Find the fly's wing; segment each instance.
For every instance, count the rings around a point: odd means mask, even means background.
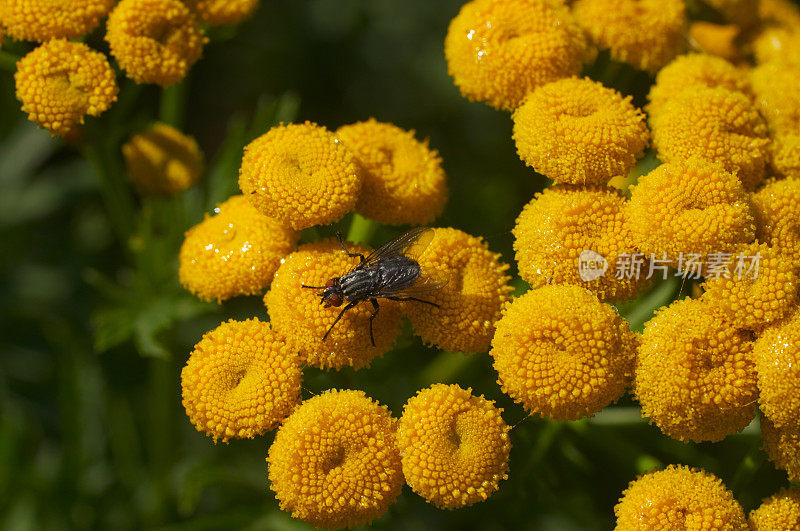
[[[425,227],[416,227],[400,235],[368,254],[363,265],[359,264],[352,269],[360,268],[388,256],[401,255],[416,259],[425,249],[433,238],[434,233],[433,229]]]
[[[433,292],[442,288],[447,285],[450,279],[449,274],[442,270],[435,270],[423,268],[418,278],[411,286],[398,290],[380,290],[374,294],[377,297],[395,297],[399,298],[410,297],[415,297]]]

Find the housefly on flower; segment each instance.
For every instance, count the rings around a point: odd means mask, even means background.
[[[433,272],[423,269],[417,260],[433,238],[434,230],[430,228],[418,227],[404,233],[383,245],[366,256],[360,253],[351,253],[346,247],[341,234],[337,234],[342,249],[350,257],[358,257],[361,262],[341,276],[329,279],[324,286],[313,286],[301,285],[305,288],[323,290],[318,295],[325,307],[337,307],[346,304],[321,340],[325,340],[346,311],[354,307],[361,302],[369,300],[374,310],[369,319],[371,344],[375,346],[373,331],[373,321],[380,309],[378,299],[382,298],[397,301],[413,301],[438,307],[438,304],[418,297],[439,289],[447,284],[448,278],[438,272]]]

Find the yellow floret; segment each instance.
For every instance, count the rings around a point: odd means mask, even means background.
[[[642,154],[649,141],[649,134],[642,112],[631,104],[631,96],[624,97],[617,92],[587,78],[569,78],[549,83],[536,89],[513,114],[513,135],[520,158],[538,172],[557,182],[587,185],[607,183],[612,177],[627,173]]]
[[[752,89],[756,106],[768,124],[771,135],[800,132],[800,93],[797,89],[800,84],[800,64],[796,67],[791,67],[775,62],[768,62],[760,65],[749,71],[749,79]]]
[[[660,70],[656,77],[656,82],[651,88],[648,95],[649,104],[646,109],[651,116],[658,113],[665,103],[688,87],[698,86],[711,88],[720,87],[750,95],[750,89],[746,74],[724,59],[705,54],[694,53],[679,56]]]
[[[778,176],[785,177],[800,178],[800,132],[795,133],[784,133],[773,136],[773,141],[770,146],[772,168]]]
[[[79,39],[94,29],[115,3],[115,0],[1,0],[0,5],[0,26],[4,26],[7,34],[17,40],[32,40],[42,42],[55,38]]]
[[[797,178],[770,181],[751,197],[756,224],[756,235],[759,241],[765,243],[780,252],[786,260],[792,261],[796,269],[800,269],[800,174]]]
[[[755,343],[753,354],[756,371],[758,376],[759,402],[762,412],[778,427],[795,425],[800,426],[800,312],[796,312],[790,319],[766,330],[760,335]]]
[[[722,274],[710,276],[703,284],[705,291],[703,297],[707,302],[720,310],[734,326],[755,330],[778,321],[787,315],[797,302],[798,281],[792,258],[783,256],[779,251],[763,243],[755,243],[736,249],[723,266]]]
[[[326,307],[320,304],[319,294],[323,289],[309,289],[302,286],[322,287],[331,279],[342,276],[359,263],[359,258],[347,256],[337,241],[329,239],[321,242],[302,245],[298,250],[282,260],[273,280],[271,287],[264,298],[273,326],[299,351],[306,364],[324,369],[351,366],[356,369],[368,366],[373,359],[387,351],[399,333],[402,303],[381,299],[379,312],[372,322],[375,342],[373,347],[370,338],[370,318],[375,311],[369,301],[365,301],[344,312],[324,342],[324,336],[349,301],[343,301],[340,307]],[[357,245],[347,244],[349,252],[367,254],[369,250]]]
[[[194,138],[164,123],[157,123],[132,136],[121,148],[129,174],[143,193],[171,195],[188,188],[198,181],[203,171],[203,154]]]
[[[757,393],[755,371],[752,360],[753,344],[747,332],[740,330],[716,312],[715,308],[700,300],[687,298],[662,309],[646,324],[638,352],[634,390],[642,407],[642,415],[648,417],[667,435],[682,441],[717,441],[746,427],[753,418]]]
[[[289,417],[279,429],[268,454],[269,480],[282,509],[291,512],[292,516],[320,528],[335,529],[364,525],[383,514],[400,493],[403,485],[402,465],[396,439],[396,421],[385,406],[379,405],[360,391],[346,390],[331,390],[305,401]]]
[[[771,62],[775,62],[790,68],[800,68],[800,56],[797,52],[800,48],[800,28],[791,28],[783,26],[778,26],[774,27],[769,27],[763,31],[753,40],[752,45],[754,55],[757,63],[760,64]]]
[[[690,26],[688,36],[690,42],[694,48],[712,56],[716,56],[731,61],[740,61],[742,55],[737,44],[737,40],[741,32],[741,28],[736,24],[724,25],[716,24],[704,21],[693,21]]]
[[[211,26],[237,24],[252,16],[258,7],[260,2],[259,0],[183,0],[185,4],[197,14],[198,18]]]
[[[748,190],[754,189],[764,177],[768,156],[767,147],[769,143],[766,124],[756,108],[745,94],[721,86],[713,87],[691,86],[674,95],[660,106],[658,112],[650,117],[653,139],[660,159],[665,162],[685,160],[694,156],[721,163],[726,170],[736,173]]]
[[[232,438],[252,438],[276,427],[292,410],[299,400],[301,388],[301,370],[297,354],[271,329],[269,324],[254,318],[243,321],[229,320],[205,335],[195,347],[181,373],[183,404],[189,418],[196,428],[217,440],[227,441]]]
[[[44,43],[27,54],[18,62],[15,77],[17,98],[22,102],[22,110],[28,114],[29,119],[47,130],[54,136],[64,136],[75,126],[83,123],[86,115],[97,116],[104,112],[117,98],[118,88],[113,71],[104,55],[81,43],[70,42],[62,39],[55,39]]]
[[[670,465],[666,469],[645,474],[630,483],[614,509],[617,520],[616,531],[671,531],[679,529],[703,531],[747,531],[747,524],[743,509],[719,478],[702,470],[679,465]]]
[[[488,348],[503,306],[508,299],[513,288],[509,285],[508,265],[502,262],[500,255],[489,250],[488,246],[482,239],[452,228],[437,228],[432,241],[418,260],[423,270],[438,274],[448,282],[441,289],[419,295],[423,299],[435,303],[438,307],[413,301],[406,302],[404,308],[415,332],[424,341],[445,350],[467,352],[485,352]]]
[[[511,448],[507,426],[501,416],[502,409],[497,408],[492,401],[471,394],[471,388],[466,390],[456,385],[437,384],[419,392],[406,403],[398,427],[398,443],[402,457],[403,473],[409,486],[427,501],[441,508],[455,509],[485,500],[498,489],[500,480],[507,479],[509,453]]]
[[[648,273],[647,265],[642,262],[640,273],[634,268],[643,259],[634,255],[638,252],[632,245],[629,231],[624,223],[623,210],[625,199],[621,193],[611,188],[599,187],[586,188],[569,185],[560,185],[548,188],[526,205],[517,219],[513,232],[515,239],[514,247],[521,277],[535,288],[551,283],[579,285],[592,291],[603,301],[622,300],[629,299],[645,286]],[[608,268],[596,277],[581,277],[580,259],[588,253],[599,254]]]
[[[260,294],[269,284],[283,257],[291,252],[300,236],[293,230],[259,213],[241,196],[234,196],[216,207],[214,216],[207,216],[203,221],[187,231],[179,255],[179,274],[181,285],[202,299],[222,301],[237,295],[247,295]]]
[[[357,165],[357,158],[329,130],[307,121],[303,124],[278,125],[246,146],[239,176],[239,187],[251,203],[265,214],[283,221],[299,230],[316,225],[334,223],[355,206],[362,183],[362,176]]]
[[[139,83],[155,83],[165,87],[183,79],[192,65],[200,58],[206,39],[195,18],[186,6],[178,0],[121,0],[113,10],[108,19],[106,38],[110,46],[112,54],[129,77]]]
[[[445,54],[449,72],[462,95],[473,101],[482,101],[495,108],[509,110],[516,108],[528,92],[546,83],[576,74],[580,71],[586,52],[586,40],[566,7],[555,0],[473,0],[462,7],[459,13],[450,23],[445,41]]]
[[[761,425],[763,444],[763,448],[776,467],[786,471],[789,480],[795,482],[800,481],[800,424],[778,428],[766,417],[761,417]]]
[[[750,531],[762,531],[793,530],[800,529],[800,489],[795,487],[782,489],[771,497],[764,499],[758,508],[750,512],[748,520]]]
[[[646,175],[639,178],[638,183],[631,188],[631,197],[624,212],[633,242],[643,253],[661,258],[665,253],[671,260],[679,260],[681,255],[699,254],[703,257],[716,252],[731,252],[736,245],[754,241],[755,227],[748,196],[739,180],[732,174],[713,163],[697,159],[661,165]]]
[[[631,381],[636,343],[636,336],[612,306],[602,303],[589,290],[576,286],[550,285],[531,291],[513,301],[507,308],[498,324],[490,353],[499,376],[498,382],[504,392],[527,409],[549,419],[561,421],[574,420],[593,415],[622,396]]]
[[[383,123],[371,119],[367,121],[344,126],[336,130],[336,135],[355,155],[361,167],[363,175],[363,184],[356,206],[357,211],[367,217],[382,223],[395,224],[426,224],[432,222],[442,211],[448,195],[446,180],[438,152],[430,148],[427,141],[421,142],[416,139],[413,131],[406,131],[390,123]]]
[[[577,20],[598,47],[610,49],[611,57],[617,60],[654,73],[676,56],[685,46],[684,34],[686,22],[684,1],[680,0],[642,0],[634,2],[627,0],[579,0],[573,4],[573,12]]]

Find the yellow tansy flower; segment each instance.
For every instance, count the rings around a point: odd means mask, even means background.
[[[93,30],[114,4],[116,0],[1,0],[0,5],[0,25],[5,26],[6,33],[14,39],[23,40],[32,40],[42,42],[55,38],[78,39]]]
[[[199,179],[203,171],[203,155],[195,139],[164,123],[157,123],[148,128],[135,134],[121,147],[128,172],[143,193],[170,195],[189,188]]]
[[[568,9],[555,0],[474,0],[463,5],[459,13],[450,23],[445,41],[445,54],[449,72],[462,95],[473,101],[482,101],[495,108],[509,110],[516,108],[529,91],[548,82],[577,74],[581,69],[586,52],[586,43],[584,35],[573,19]]]
[[[704,258],[710,253],[729,252],[737,245],[754,241],[755,227],[748,196],[739,180],[720,166],[703,160],[691,159],[687,161],[661,165],[646,175],[639,178],[638,183],[631,188],[631,196],[624,212],[633,242],[643,253],[661,258],[664,254],[675,261],[680,255],[699,254]]]
[[[779,27],[768,27],[757,36],[751,44],[756,61],[759,64],[771,62],[776,62],[787,67],[796,68],[800,68],[800,56],[797,52],[800,47],[800,28]]]
[[[776,322],[786,316],[797,303],[798,280],[792,257],[783,256],[779,251],[763,243],[754,243],[736,249],[725,263],[720,259],[723,271],[721,275],[707,278],[703,285],[705,291],[703,298],[722,312],[734,326],[755,330]]]
[[[370,319],[374,311],[368,300],[344,312],[324,342],[323,338],[347,303],[337,307],[326,307],[320,304],[319,290],[303,288],[303,286],[325,286],[328,280],[343,275],[359,263],[359,257],[348,257],[336,240],[329,239],[321,242],[302,245],[298,250],[282,260],[264,300],[273,325],[301,354],[306,364],[324,369],[339,369],[347,365],[357,369],[368,366],[372,360],[388,350],[399,333],[399,327],[402,316],[401,310],[402,304],[420,304],[412,302],[403,303],[381,299],[379,312],[372,322],[375,342],[373,347],[370,338]],[[368,250],[359,245],[347,244],[349,252],[367,254]]]
[[[654,142],[660,159],[665,162],[684,160],[696,156],[721,163],[726,170],[737,173],[747,189],[753,190],[764,177],[768,156],[767,147],[769,143],[766,124],[753,104],[745,94],[719,86],[713,87],[691,86],[674,95],[660,106],[658,112],[651,115],[650,123]]]
[[[514,247],[521,277],[535,288],[551,283],[579,285],[592,291],[603,301],[624,300],[632,297],[646,284],[647,264],[641,264],[641,274],[629,274],[617,275],[628,261],[633,266],[636,252],[623,217],[624,197],[619,191],[605,187],[586,188],[570,185],[558,185],[546,189],[525,206],[512,231],[515,237]],[[586,251],[599,254],[607,265],[607,270],[596,278],[584,280],[580,277],[579,260]]]
[[[759,17],[764,24],[773,25],[777,25],[798,30],[800,30],[800,8],[791,0],[760,0],[758,4],[758,13]]]
[[[205,335],[195,347],[181,373],[183,404],[190,419],[198,431],[203,431],[215,440],[226,442],[232,438],[251,438],[276,427],[292,410],[299,400],[301,388],[301,370],[297,354],[278,337],[268,323],[253,319],[242,321],[229,320]]]
[[[183,79],[192,65],[200,58],[206,39],[195,18],[186,6],[178,0],[120,0],[108,18],[106,38],[110,46],[112,54],[128,76],[138,83],[155,83],[165,87]]]
[[[768,417],[761,417],[761,425],[763,444],[763,448],[776,467],[786,471],[789,480],[795,482],[800,481],[800,424],[777,428]]]
[[[299,236],[295,231],[259,213],[241,196],[234,196],[216,207],[214,216],[207,216],[203,221],[186,232],[185,239],[179,254],[179,274],[181,285],[202,299],[222,301],[237,295],[260,294],[269,284],[283,257],[292,251],[296,244]]]
[[[385,513],[388,507],[398,497],[403,485],[402,465],[396,439],[396,423],[387,408],[375,402],[360,391],[346,390],[331,390],[305,401],[291,414],[278,431],[268,454],[269,480],[282,509],[290,511],[292,516],[320,528],[335,529],[364,525]]]
[[[638,352],[635,380],[635,393],[642,407],[642,415],[648,417],[667,435],[682,441],[717,441],[746,427],[753,418],[757,393],[755,371],[752,360],[753,344],[747,332],[741,330],[717,313],[713,307],[700,300],[686,298],[661,309],[646,325]]]
[[[753,353],[756,371],[758,376],[759,402],[762,412],[778,427],[793,425],[800,425],[800,312],[796,312],[790,319],[766,330],[756,340]]]
[[[775,494],[763,500],[761,505],[756,509],[750,512],[748,520],[751,531],[768,531],[800,529],[800,488],[783,488]]]
[[[626,174],[642,154],[649,141],[649,134],[642,112],[632,105],[630,96],[624,97],[617,92],[587,78],[569,78],[549,83],[534,90],[513,113],[513,135],[520,158],[528,165],[556,182],[578,184],[603,184],[616,175]]]
[[[614,509],[617,520],[616,531],[671,531],[679,529],[730,531],[747,531],[747,523],[743,509],[719,478],[703,470],[679,465],[670,465],[666,469],[645,474],[630,483]]]
[[[117,98],[118,88],[113,71],[104,55],[81,43],[70,42],[62,39],[55,39],[46,42],[24,56],[17,64],[15,76],[17,97],[22,103],[22,110],[28,114],[29,119],[47,130],[54,136],[63,136],[78,124],[82,124],[86,115],[97,116],[106,110]]]
[[[549,419],[561,421],[574,420],[590,416],[620,398],[630,383],[636,345],[636,336],[612,306],[602,303],[589,290],[576,286],[552,285],[533,290],[514,300],[507,308],[498,324],[491,352],[502,390],[527,409]]]
[[[693,21],[690,26],[688,36],[693,47],[707,54],[725,59],[729,61],[740,61],[742,55],[737,43],[737,39],[741,33],[741,29],[738,25],[732,24],[726,25],[716,24],[704,21]]]
[[[754,101],[761,114],[765,119],[772,135],[783,133],[800,133],[800,93],[797,89],[800,84],[800,63],[795,67],[790,67],[784,64],[773,62],[768,62],[751,69],[748,76],[754,95]]]
[[[507,274],[508,265],[502,262],[500,255],[491,251],[483,240],[453,228],[437,228],[432,241],[418,260],[424,271],[430,271],[448,279],[447,284],[440,289],[419,296],[438,305],[438,307],[413,301],[405,302],[404,311],[409,318],[415,333],[424,341],[445,350],[465,352],[485,352],[488,348],[503,306],[513,289],[508,283],[511,277]]]
[[[211,26],[237,24],[253,15],[259,5],[259,0],[183,0],[197,15],[200,19]]]
[[[344,126],[336,130],[336,135],[355,155],[363,172],[363,184],[356,206],[358,212],[381,223],[396,224],[424,224],[432,222],[442,211],[448,195],[445,175],[438,152],[415,138],[414,131],[406,131],[390,123],[383,123],[372,119]]]
[[[239,177],[239,186],[250,202],[265,214],[284,221],[299,230],[316,225],[334,223],[355,206],[362,183],[362,177],[354,154],[326,128],[307,122],[302,124],[278,125],[249,144],[245,149]]]
[[[772,180],[752,195],[752,202],[756,225],[756,235],[759,241],[767,244],[781,253],[785,259],[793,262],[796,268],[800,269],[800,174],[795,178],[788,178],[781,180]]]
[[[509,452],[511,448],[507,426],[501,416],[502,410],[496,407],[492,401],[471,394],[471,389],[464,389],[457,385],[436,384],[419,392],[406,403],[398,427],[398,443],[402,457],[403,472],[407,482],[415,492],[438,507],[452,509],[463,507],[485,500],[498,489],[499,481],[507,478]]]
[[[758,22],[757,12],[760,0],[704,0],[711,6],[724,16],[725,20],[746,29]]]
[[[776,174],[783,177],[787,177],[800,178],[800,132],[796,133],[785,133],[779,134],[773,137],[773,141],[770,147],[771,157],[771,165]]]
[[[650,89],[648,96],[649,104],[646,109],[650,115],[657,114],[667,101],[687,88],[696,86],[713,88],[720,87],[750,95],[750,89],[746,74],[724,59],[706,54],[694,53],[679,56],[668,64],[658,72],[655,83]]]
[[[578,0],[573,5],[572,9],[577,21],[586,31],[598,47],[610,49],[611,57],[617,60],[654,73],[676,56],[685,46],[684,34],[686,22],[684,1],[680,0],[642,0],[634,2],[627,0]]]

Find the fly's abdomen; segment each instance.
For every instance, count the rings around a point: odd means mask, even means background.
[[[376,268],[380,275],[380,286],[382,291],[398,291],[412,286],[419,277],[421,272],[419,264],[413,259],[403,256],[398,255],[385,260],[379,263]]]

